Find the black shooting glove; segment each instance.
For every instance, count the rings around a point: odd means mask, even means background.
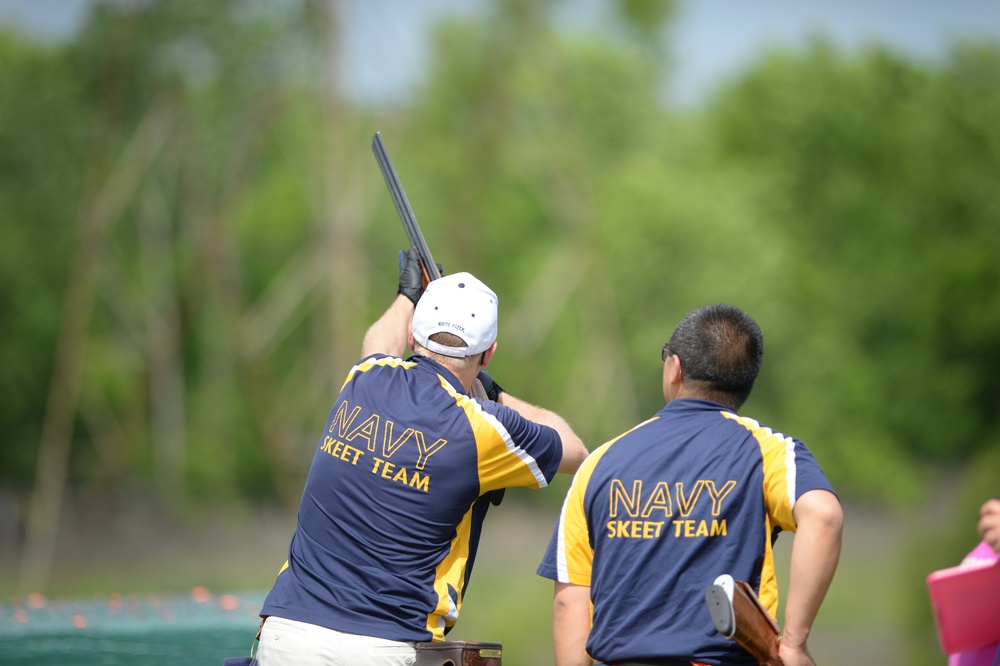
[[[416,305],[424,290],[422,276],[421,264],[416,248],[412,247],[408,251],[399,250],[399,263],[400,269],[398,294],[404,295]]]
[[[486,369],[481,369],[477,377],[477,378],[481,383],[486,394],[489,399],[495,402],[498,400],[499,394],[504,390],[495,381]]]

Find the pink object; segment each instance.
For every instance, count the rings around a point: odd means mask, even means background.
[[[950,655],[949,666],[991,666],[1000,644],[1000,557],[984,540],[963,561],[961,565],[936,571],[927,576],[927,584],[939,637],[944,651]]]

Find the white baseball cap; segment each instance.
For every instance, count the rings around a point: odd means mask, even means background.
[[[412,320],[412,332],[415,340],[426,349],[450,357],[464,357],[476,355],[489,349],[497,337],[497,315],[498,299],[495,293],[481,281],[469,273],[460,272],[431,281],[417,303]],[[430,340],[430,335],[445,332],[458,336],[467,343],[465,347],[449,347]]]

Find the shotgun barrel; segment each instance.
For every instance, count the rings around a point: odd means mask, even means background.
[[[373,137],[372,148],[408,238],[412,246],[416,248],[422,265],[423,280],[425,288],[430,281],[441,277],[440,270],[435,262],[423,235],[395,169],[389,156],[380,132],[376,132]]]

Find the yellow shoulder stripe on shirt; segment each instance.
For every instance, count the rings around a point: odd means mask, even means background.
[[[739,423],[752,433],[760,448],[765,470],[765,483],[772,492],[783,494],[787,500],[789,512],[794,506],[796,499],[796,491],[797,471],[794,442],[792,438],[763,426],[755,420],[748,417],[739,416],[724,410],[722,415]],[[777,516],[783,522],[791,520],[791,516]]]
[[[480,460],[479,474],[483,492],[512,485],[524,486],[534,479],[534,487],[543,488],[547,486],[548,482],[534,457],[516,443],[501,421],[491,414],[483,410],[478,401],[464,394],[457,392],[447,380],[439,375],[442,387],[456,400],[456,404],[466,412],[475,434]],[[526,473],[514,472],[512,477],[509,465],[501,461],[508,453],[516,456],[523,463]]]
[[[356,373],[367,371],[374,367],[382,366],[411,368],[416,366],[416,363],[411,361],[404,361],[402,358],[388,356],[377,358],[369,358],[353,366],[342,385],[341,390],[349,383]]]

